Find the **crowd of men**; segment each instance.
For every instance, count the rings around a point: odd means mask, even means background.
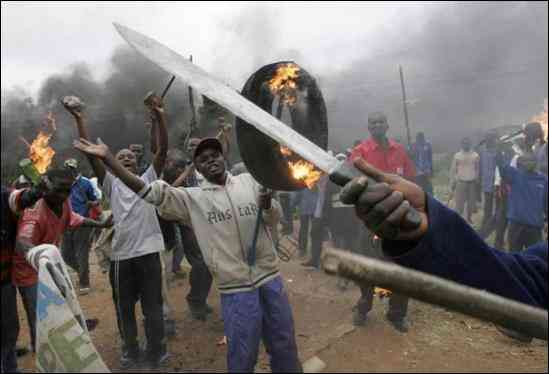
[[[329,239],[335,247],[400,263],[547,309],[547,244],[524,261],[488,247],[470,226],[434,198],[432,146],[421,132],[409,149],[388,137],[389,123],[384,113],[376,112],[368,115],[368,140],[355,142],[354,147],[336,155],[337,159],[355,166],[362,172],[384,182],[369,188],[359,177],[340,190],[324,175],[313,188],[291,193],[274,193],[262,187],[238,164],[228,173],[226,158],[230,127],[225,126],[217,138],[190,138],[186,149],[169,149],[165,109],[160,98],[154,96],[146,103],[151,115],[151,159],[149,165],[142,145],[134,144],[113,154],[103,142],[92,143],[84,111],[69,107],[79,133],[74,146],[88,158],[99,187],[80,174],[77,160],[67,160],[61,168],[48,170],[45,183],[34,187],[20,180],[15,190],[2,189],[2,372],[16,370],[15,345],[18,333],[15,286],[20,291],[27,314],[34,348],[37,274],[24,255],[38,244],[52,244],[60,248],[66,264],[78,273],[80,295],[87,295],[93,286],[89,268],[89,255],[92,241],[104,260],[101,265],[109,277],[121,343],[120,365],[124,369],[140,366],[156,368],[169,361],[167,338],[177,333],[167,291],[169,276],[181,274],[181,262],[185,256],[190,264],[188,306],[193,318],[205,321],[212,312],[207,300],[214,279],[221,298],[221,307],[227,344],[227,365],[229,372],[254,372],[261,340],[270,355],[272,372],[301,372],[292,312],[280,270],[276,242],[279,235],[297,235],[297,251],[305,266],[320,270],[322,248]],[[504,231],[508,223],[508,248],[519,251],[542,241],[542,232],[547,216],[547,147],[539,124],[528,124],[520,153],[498,143],[497,134],[489,133],[482,148],[474,151],[470,139],[463,139],[461,151],[454,156],[449,181],[457,212],[472,224],[480,196],[485,207],[479,234],[485,239],[496,230],[496,248],[504,249]],[[504,280],[514,273],[513,281],[523,284],[502,289],[499,284],[486,284],[484,277],[464,276],[456,266],[475,261],[485,264],[487,271]],[[407,315],[409,301],[406,296],[392,293],[386,318],[402,334],[409,330]],[[361,296],[353,310],[353,324],[363,326],[373,305],[375,285],[360,285]],[[398,238],[385,233],[386,226],[399,226],[404,215],[412,206],[421,212],[422,224],[416,231],[401,227]],[[408,260],[420,250],[436,252],[448,250],[463,260],[452,263],[434,255],[432,262]],[[135,303],[141,302],[146,344],[139,343]],[[440,240],[443,224],[455,225],[454,240]],[[525,297],[518,289],[537,288],[545,298]],[[253,236],[258,213],[263,224],[251,249],[248,240]],[[544,284],[525,275],[536,265]],[[102,213],[101,195],[105,198],[112,216]],[[299,229],[294,231],[294,216],[299,216]],[[463,250],[465,237],[470,238],[469,249]],[[545,258],[544,268],[539,270],[539,260]]]

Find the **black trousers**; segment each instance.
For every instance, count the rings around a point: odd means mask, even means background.
[[[512,251],[521,251],[541,241],[542,241],[542,229],[537,227],[510,222],[508,232],[508,239],[509,249]]]
[[[504,249],[505,243],[505,234],[508,226],[507,213],[507,195],[502,198],[496,200],[496,231],[495,248]]]
[[[190,228],[186,226],[180,225],[181,234],[184,251],[187,259],[191,266],[191,270],[189,278],[190,287],[190,291],[186,298],[188,303],[194,306],[201,306],[205,305],[212,286],[212,276],[204,260],[198,243],[194,231]]]
[[[159,356],[164,348],[164,332],[162,286],[162,274],[159,252],[122,261],[111,261],[110,278],[119,331],[126,350],[136,352],[139,346],[137,336],[138,337],[135,309],[136,302],[140,301],[145,320],[145,333],[147,341],[148,355],[152,357]]]
[[[481,226],[480,233],[481,237],[484,238],[488,237],[487,232],[491,233],[495,227],[496,223],[496,216],[494,210],[494,192],[484,192],[483,218]]]
[[[90,283],[89,270],[89,255],[93,228],[84,227],[80,227],[73,230],[68,230],[64,235],[62,249],[62,255],[65,262],[79,274],[79,287],[82,288],[89,287]]]
[[[283,229],[283,234],[288,234],[288,235],[293,233],[293,213],[290,206],[290,197],[289,193],[285,192],[279,192],[279,201],[282,209],[283,215],[283,219],[282,223]]]
[[[17,362],[15,349],[19,331],[19,322],[17,310],[16,288],[10,282],[0,286],[1,316],[0,320],[1,324],[1,328],[0,332],[1,336],[0,367],[0,373],[11,373],[17,371]]]
[[[360,245],[357,245],[356,252],[362,255],[380,259],[384,259],[381,248],[381,240],[373,240],[374,235],[364,228],[360,230],[359,237],[359,241]],[[394,293],[391,293],[389,304],[389,309],[387,313],[387,317],[394,321],[402,320],[406,317],[409,303],[409,298],[405,296]],[[359,284],[361,292],[361,296],[356,305],[358,312],[365,315],[372,309],[374,296],[375,285]]]
[[[316,268],[320,268],[320,262],[325,233],[326,228],[327,226],[323,218],[313,218],[311,228],[311,262]]]
[[[300,218],[300,226],[298,242],[299,242],[299,250],[301,254],[305,254],[307,252],[309,236],[309,230],[310,224],[312,217],[311,215],[301,215]]]

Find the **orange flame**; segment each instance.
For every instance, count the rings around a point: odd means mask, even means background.
[[[289,63],[278,66],[275,76],[269,81],[269,87],[273,95],[280,95],[280,99],[287,105],[293,105],[297,100],[295,93],[297,85],[296,80],[299,76],[298,72],[301,69],[295,64]]]
[[[300,160],[296,162],[291,161],[287,161],[292,174],[293,178],[299,181],[303,181],[307,187],[311,190],[318,181],[323,173],[317,170],[314,165],[304,160]],[[292,156],[293,154],[292,150],[285,146],[280,145],[280,151],[283,156],[287,158]]]
[[[381,298],[387,297],[391,295],[392,293],[392,291],[385,289],[377,287],[375,287],[374,292],[374,294]]]
[[[547,142],[548,138],[548,102],[547,98],[545,98],[544,103],[544,110],[540,113],[534,116],[529,120],[532,122],[539,122],[541,125],[545,135],[545,139]]]
[[[288,164],[291,170],[293,178],[299,181],[303,181],[310,190],[322,176],[322,172],[316,170],[314,165],[304,160],[300,160],[296,162],[288,161]]]
[[[287,147],[282,145],[280,147],[280,151],[282,154],[282,155],[287,157],[292,155],[292,151]]]
[[[49,145],[49,142],[53,134],[53,133],[50,134],[46,132],[49,126],[54,132],[56,129],[56,122],[53,114],[49,112],[43,126],[43,130],[40,130],[38,136],[35,138],[30,146],[29,153],[29,157],[40,174],[44,174],[52,163],[55,152]]]

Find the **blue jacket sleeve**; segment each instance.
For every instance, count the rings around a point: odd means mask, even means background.
[[[88,201],[97,201],[98,199],[94,188],[92,184],[89,180],[85,180],[86,187],[85,189]]]
[[[499,169],[502,178],[507,184],[511,184],[514,176],[517,172],[516,168],[512,167],[509,162],[506,161],[505,158],[504,154],[502,152],[498,152],[496,156],[496,164]]]
[[[459,215],[431,197],[427,196],[428,202],[429,230],[419,243],[388,241],[383,242],[384,253],[398,264],[448,279],[472,287],[485,290],[510,299],[546,309],[548,308],[548,247],[545,241],[523,252],[509,253],[489,247],[471,227]]]

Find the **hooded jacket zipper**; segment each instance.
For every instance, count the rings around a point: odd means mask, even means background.
[[[240,245],[243,261],[245,264],[246,262],[246,252],[244,248],[240,231],[238,220],[238,216],[235,209],[231,198],[229,192],[228,194],[227,186],[227,182],[223,188],[225,193],[231,206],[231,209],[233,213],[234,219],[236,226]],[[250,266],[249,271],[249,276],[250,284],[252,281],[252,270]]]

